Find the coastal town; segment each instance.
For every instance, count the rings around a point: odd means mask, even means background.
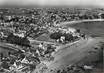
[[[87,26],[87,24],[96,24],[96,28],[99,23],[98,27],[101,28],[100,24],[102,23],[102,26],[104,23],[104,9],[100,8],[89,9],[85,8],[35,8],[1,8],[0,11],[0,73],[95,73],[97,72],[92,71],[96,69],[96,63],[93,64],[92,62],[88,61],[85,59],[87,61],[83,61],[82,59],[87,57],[85,56],[87,55],[89,61],[89,54],[86,53],[86,51],[92,55],[93,52],[94,54],[93,58],[94,57],[100,58],[99,53],[100,51],[101,53],[104,48],[104,41],[103,37],[96,37],[97,35],[96,33],[91,34],[91,32],[87,32],[89,31],[93,28],[92,25],[90,30],[89,28],[90,26]],[[79,24],[78,25],[83,24],[81,23],[86,24],[85,28],[89,30],[83,29],[84,24],[81,27],[81,29],[77,27],[76,28],[72,27],[71,26],[75,24]],[[94,48],[95,50],[93,51],[89,48]],[[102,58],[99,60],[102,61]],[[99,61],[97,58],[97,62]],[[78,61],[81,61],[81,65],[80,62]],[[104,25],[102,28],[103,29]],[[95,51],[97,50],[98,52]]]

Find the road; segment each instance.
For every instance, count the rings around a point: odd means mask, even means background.
[[[0,42],[0,47],[2,47],[3,49],[3,47],[8,49],[11,50],[16,50],[21,49],[11,44],[7,43]]]
[[[69,25],[72,24],[70,25],[78,23],[87,22],[100,21],[104,21],[104,19],[85,19],[83,20],[78,20],[72,21],[62,22],[59,24],[56,25],[58,26],[62,26]]]

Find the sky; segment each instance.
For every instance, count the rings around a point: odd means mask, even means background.
[[[69,5],[74,6],[99,6],[104,7],[104,0],[0,0],[0,4],[1,6],[4,5],[5,6],[6,5],[10,5],[8,6],[12,5],[16,6],[14,5],[23,6],[36,5],[43,6],[47,5],[48,6],[62,6],[60,5],[65,6],[63,5],[69,6],[67,5],[71,6]]]

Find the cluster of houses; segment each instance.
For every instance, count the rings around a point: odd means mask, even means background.
[[[7,56],[4,55],[4,53],[0,53],[0,60],[1,58],[0,65],[0,72],[7,72],[11,73],[14,72],[12,73],[17,72],[21,72],[26,73],[27,71],[27,73],[31,72],[35,70],[37,66],[43,63],[44,64],[43,60],[44,61],[50,61],[54,60],[54,57],[52,55],[53,51],[54,53],[56,48],[54,45],[48,44],[44,44],[44,42],[40,43],[37,47],[38,48],[30,47],[24,47],[21,49],[19,49],[13,52],[9,51]]]
[[[65,44],[69,42],[73,42],[82,38],[85,39],[86,35],[81,33],[80,34],[80,29],[77,29],[69,27],[50,27],[49,30],[50,34],[51,32],[50,38],[55,40],[56,42]]]

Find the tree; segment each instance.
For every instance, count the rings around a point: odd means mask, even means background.
[[[72,41],[73,39],[73,38],[72,34],[64,34],[66,42],[67,41]]]
[[[104,14],[101,14],[101,18],[104,19]]]
[[[13,35],[13,33],[12,33],[9,35],[8,36],[6,40],[8,40],[6,41],[12,44],[17,44],[18,45],[30,47],[30,41],[26,38],[28,37],[21,37]]]
[[[76,32],[79,33],[80,33],[80,29],[76,29]]]
[[[59,40],[62,35],[62,33],[58,32],[54,32],[56,33],[52,33],[50,36],[51,39],[56,39],[57,40],[58,38]]]

